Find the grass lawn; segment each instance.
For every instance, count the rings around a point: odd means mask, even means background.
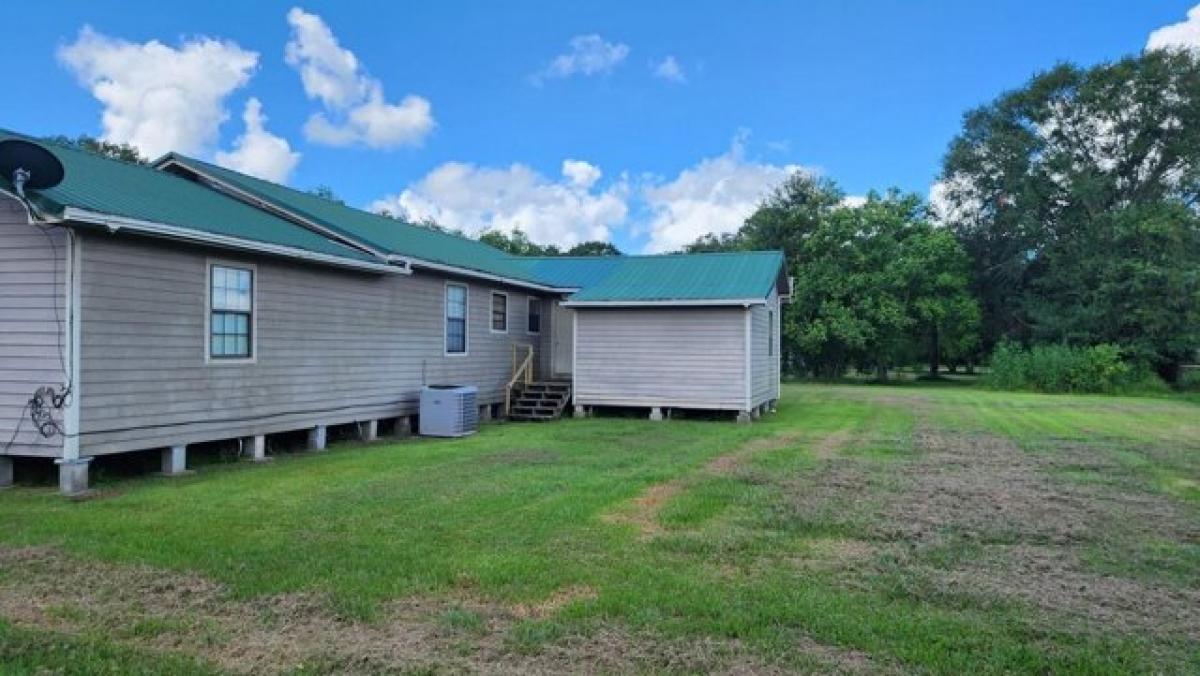
[[[272,463],[210,466],[187,478],[126,480],[103,486],[96,500],[68,503],[47,488],[16,488],[0,493],[0,672],[9,673],[409,672],[474,670],[523,672],[604,671],[1197,672],[1200,664],[1200,406],[1184,400],[1011,394],[954,386],[790,386],[779,412],[750,427],[720,422],[607,418],[490,426],[471,439],[338,446],[327,454],[282,456]]]

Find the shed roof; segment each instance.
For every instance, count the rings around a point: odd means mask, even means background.
[[[655,304],[760,301],[768,296],[778,283],[785,282],[783,253],[776,251],[745,252],[609,257],[616,260],[601,277],[597,259],[565,259],[561,265],[563,273],[577,264],[581,279],[596,272],[569,300],[573,305]],[[533,263],[537,267],[546,263]]]
[[[349,261],[383,263],[378,258],[336,242],[289,221],[243,203],[197,184],[152,168],[113,159],[41,139],[34,139],[0,128],[0,140],[15,139],[37,143],[55,156],[64,165],[65,177],[56,187],[29,193],[31,201],[46,214],[62,218],[69,208],[101,215],[170,226],[227,239],[265,244]],[[8,177],[0,177],[0,182],[6,190],[12,192]]]
[[[164,168],[176,166],[244,193],[324,229],[388,254],[413,258],[415,264],[425,261],[483,273],[521,282],[544,284],[523,266],[516,263],[508,254],[476,240],[353,208],[340,203],[175,153],[171,153],[156,161],[155,165]]]

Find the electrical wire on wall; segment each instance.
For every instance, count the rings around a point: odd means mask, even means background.
[[[45,236],[52,252],[53,270],[53,290],[52,305],[54,313],[57,355],[63,379],[59,386],[44,385],[37,388],[25,404],[12,435],[3,448],[7,453],[16,442],[27,418],[41,437],[49,439],[59,436],[68,436],[61,419],[55,417],[55,411],[61,411],[70,405],[74,387],[72,372],[69,367],[64,335],[73,328],[75,308],[68,302],[68,315],[65,322],[58,302],[63,293],[60,287],[59,245],[51,231],[57,228],[62,228],[70,242],[76,234],[60,224],[40,222],[34,207],[25,198],[17,197],[27,209],[30,224]],[[67,271],[67,290],[74,288],[76,271],[75,266],[68,262]],[[1,191],[6,195],[13,196],[6,191]]]

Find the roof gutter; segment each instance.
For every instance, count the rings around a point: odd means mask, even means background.
[[[106,228],[111,232],[126,231],[185,242],[206,244],[225,248],[297,259],[320,264],[359,270],[396,274],[411,274],[411,267],[400,265],[359,261],[330,254],[319,253],[284,245],[271,244],[242,238],[205,232],[158,223],[94,212],[69,206],[63,213],[62,220],[98,225]]]
[[[766,304],[766,299],[702,299],[609,301],[569,301],[562,303],[562,307],[598,308],[611,307],[747,307]]]

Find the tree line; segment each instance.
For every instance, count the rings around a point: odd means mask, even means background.
[[[1178,382],[1182,366],[1196,358],[1200,328],[1200,66],[1195,55],[1185,51],[1155,51],[1088,68],[1064,64],[1033,77],[1026,85],[968,113],[943,160],[937,210],[914,194],[872,193],[862,205],[848,204],[833,180],[797,174],[772,193],[735,234],[702,236],[687,251],[778,249],[785,251],[795,283],[793,302],[784,310],[784,357],[789,371],[824,377],[840,376],[848,367],[871,370],[886,378],[887,369],[925,356],[935,375],[940,364],[968,365],[986,362],[997,347],[1017,345],[1114,346],[1126,362],[1152,369],[1167,382]]]

